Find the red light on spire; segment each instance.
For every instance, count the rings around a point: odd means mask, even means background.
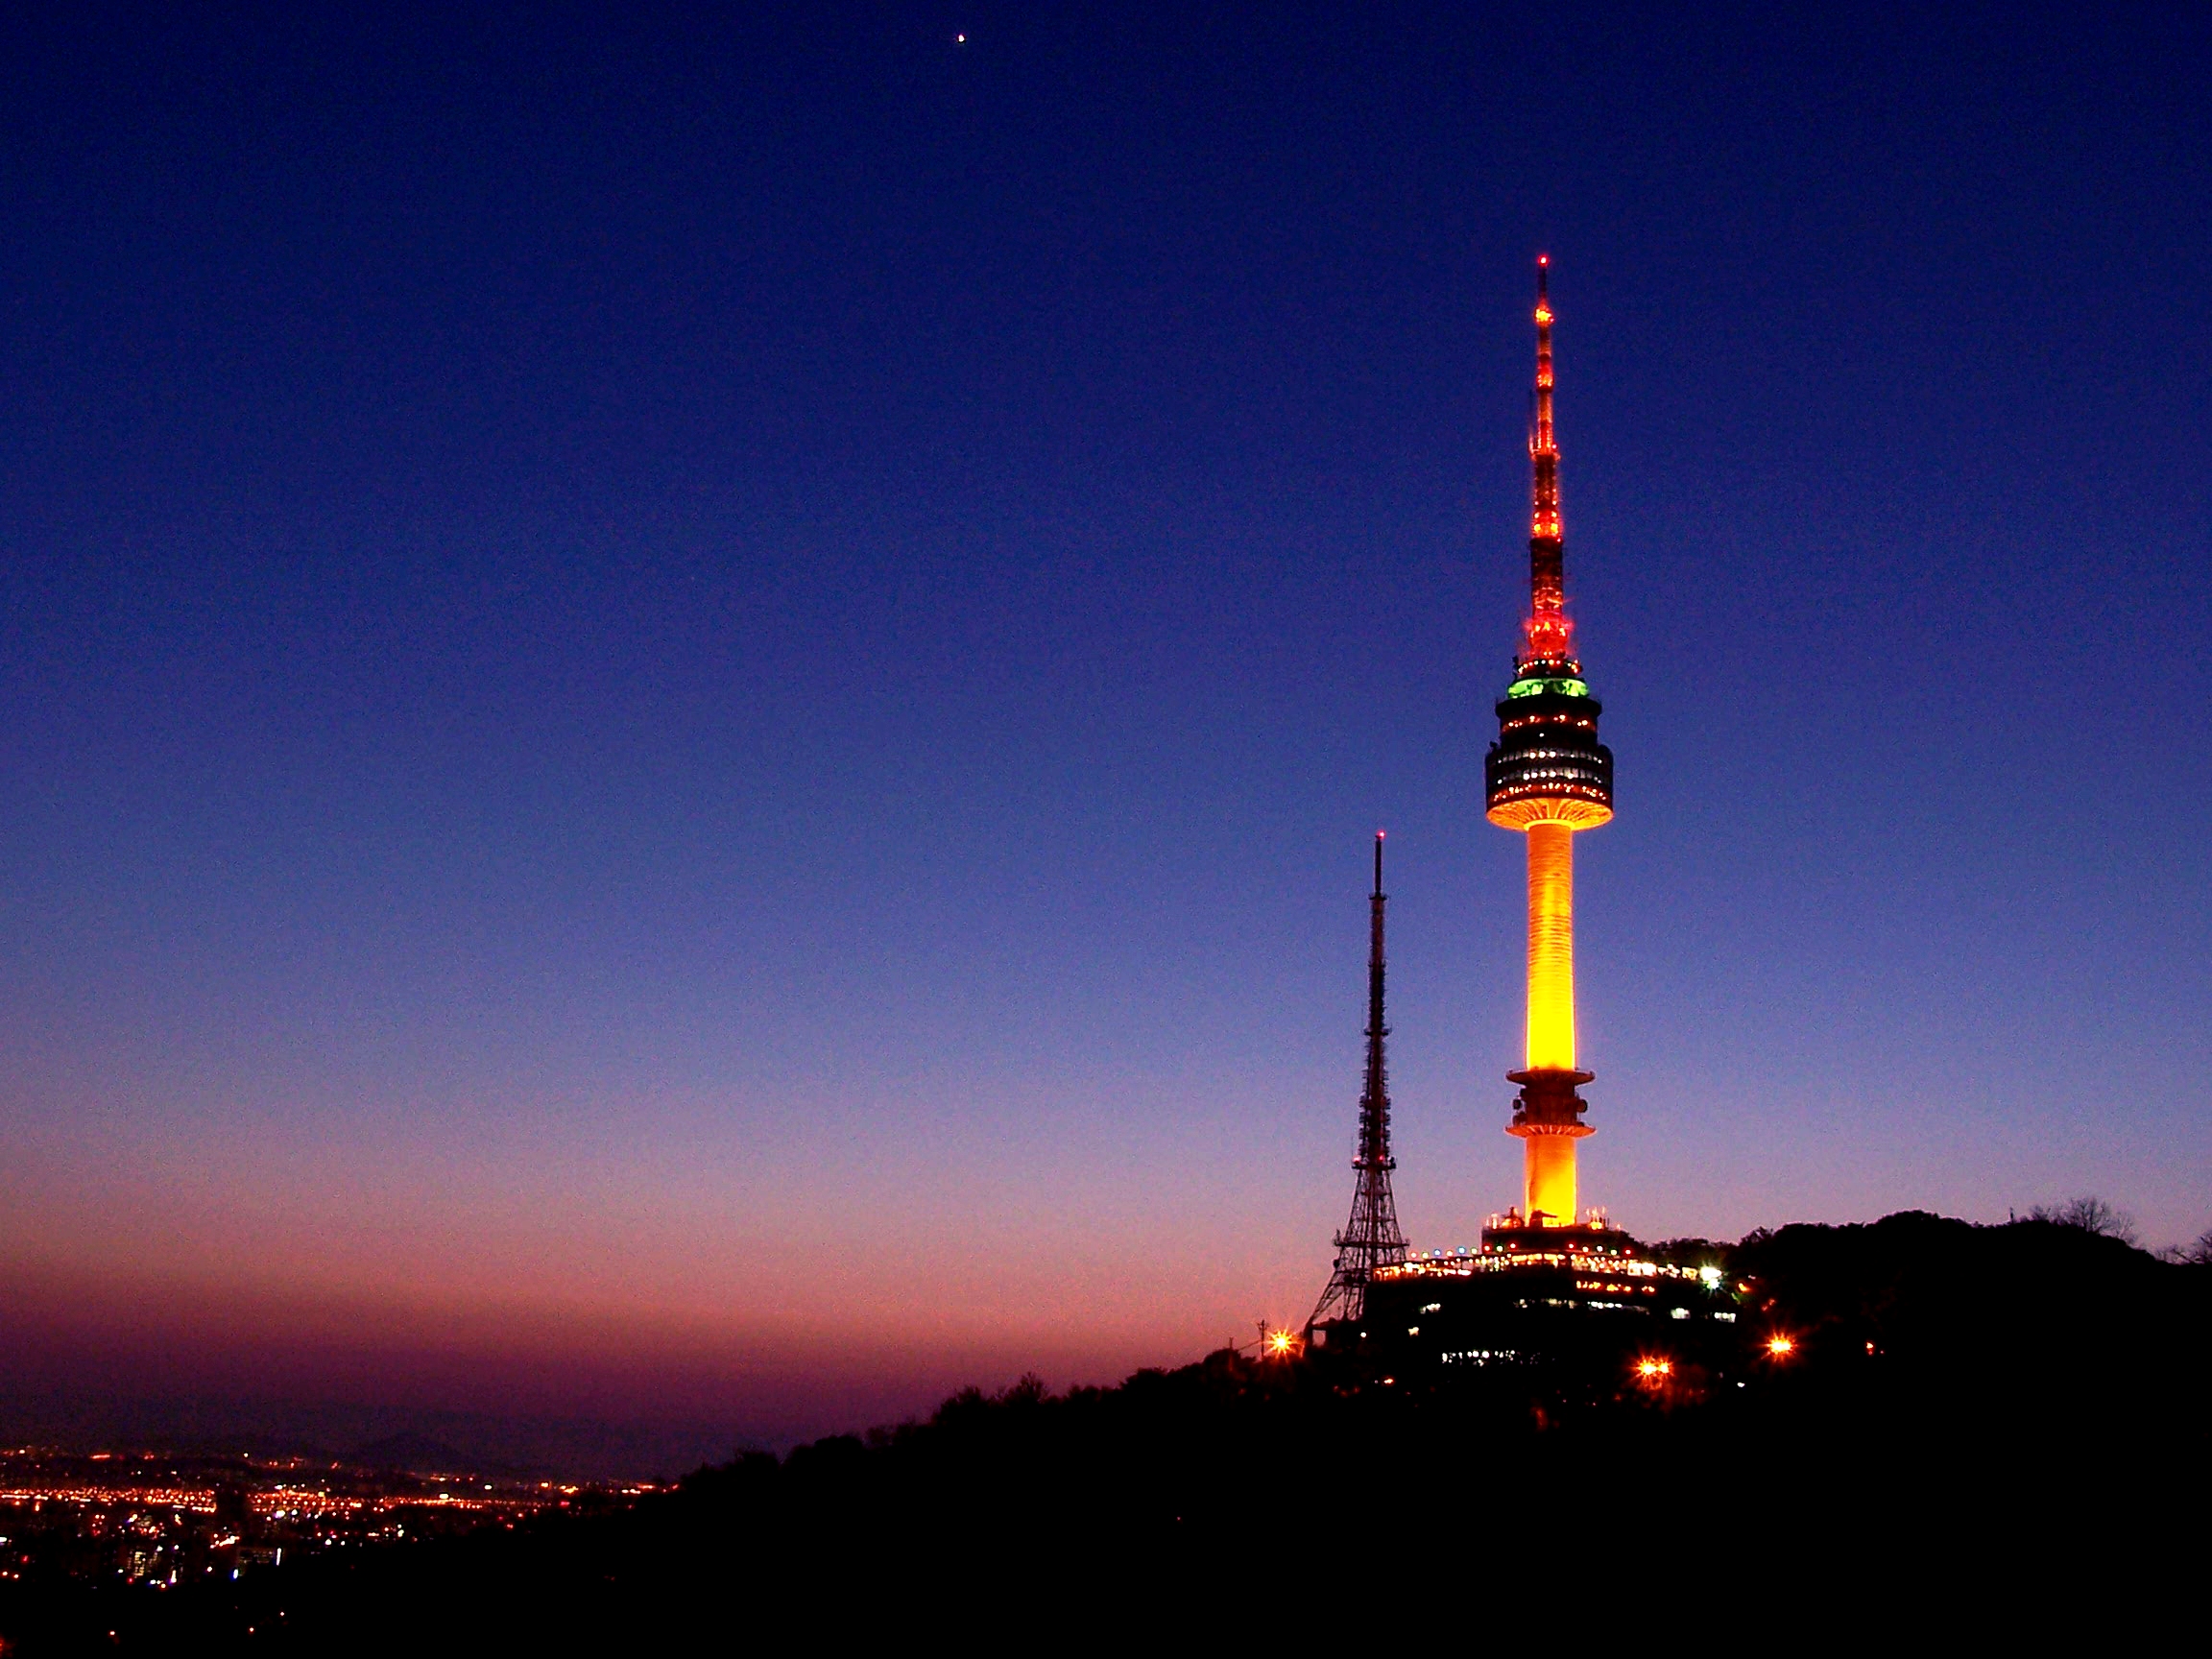
[[[1534,315],[1537,336],[1534,420],[1529,442],[1533,474],[1531,534],[1532,599],[1530,614],[1524,627],[1525,642],[1522,665],[1572,661],[1573,628],[1564,613],[1562,531],[1558,492],[1558,456],[1553,424],[1553,372],[1551,327],[1555,319],[1548,299],[1548,253],[1538,257],[1537,303]]]

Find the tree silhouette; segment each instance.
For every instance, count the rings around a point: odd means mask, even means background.
[[[2071,1228],[2102,1237],[2116,1238],[2132,1245],[2139,1242],[2133,1217],[2102,1199],[2094,1196],[2080,1196],[2056,1206],[2036,1205],[2028,1212],[2027,1220]]]

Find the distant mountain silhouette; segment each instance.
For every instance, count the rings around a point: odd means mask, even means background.
[[[421,1475],[464,1473],[475,1468],[471,1460],[451,1446],[416,1432],[399,1432],[363,1444],[347,1455],[347,1460],[361,1467]]]

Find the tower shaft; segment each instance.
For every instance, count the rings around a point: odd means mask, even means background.
[[[1553,820],[1531,823],[1527,830],[1527,979],[1526,1069],[1575,1070],[1575,1053],[1573,922],[1573,831],[1568,824]]]

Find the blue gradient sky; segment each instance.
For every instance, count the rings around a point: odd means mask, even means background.
[[[1480,822],[1479,768],[1525,589],[1530,260],[1553,252],[1570,588],[1620,770],[1620,819],[1579,846],[1586,1195],[1646,1236],[2105,1195],[2159,1244],[2212,1226],[2212,879],[2206,875],[2212,440],[2207,25],[2182,11],[1772,9],[1268,9],[1264,14],[922,6],[165,14],[60,8],[0,37],[0,1319],[13,1382],[229,1388],[703,1417],[760,1435],[836,1427],[1035,1366],[1056,1382],[1184,1357],[1311,1305],[1344,1205],[1358,1069],[1367,835],[1388,826],[1400,1209],[1419,1243],[1456,1242],[1518,1193],[1503,1071],[1518,1058],[1521,842]]]

